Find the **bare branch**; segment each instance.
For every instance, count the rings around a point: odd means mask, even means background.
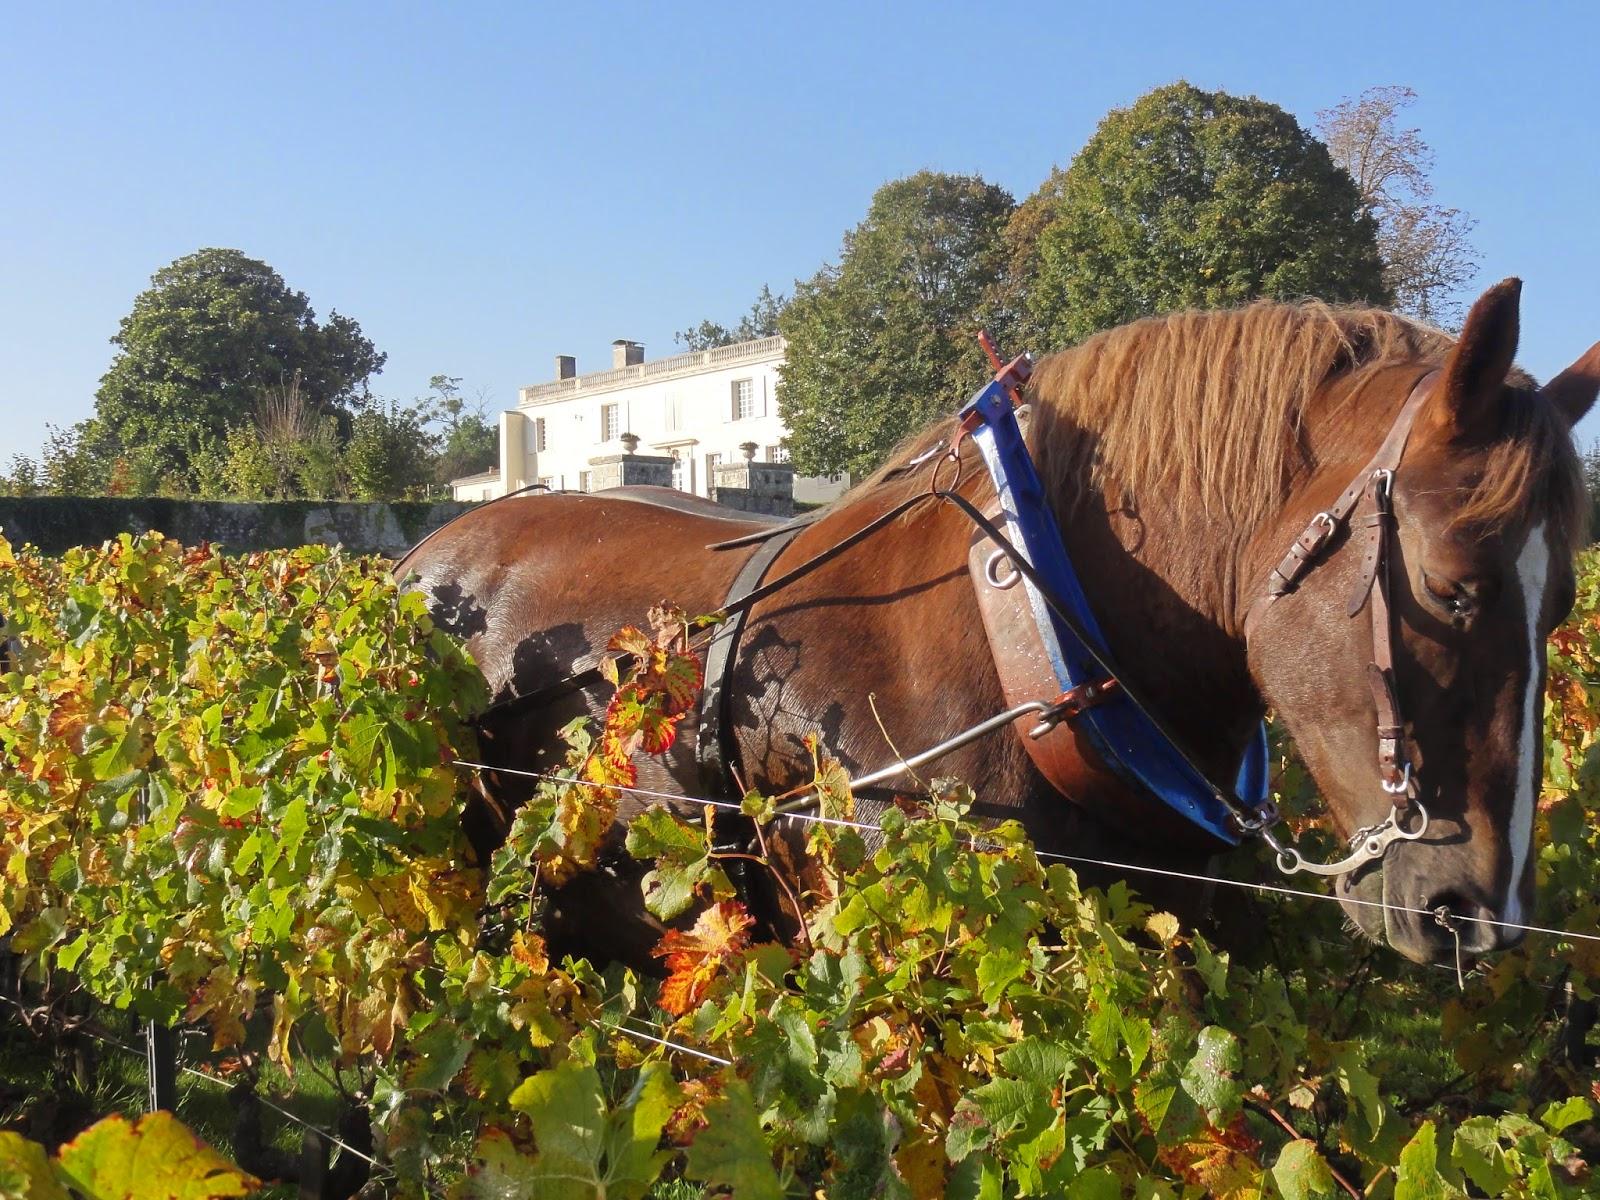
[[[1379,248],[1386,266],[1385,277],[1399,310],[1435,324],[1449,324],[1460,317],[1459,291],[1476,272],[1478,258],[1469,236],[1476,221],[1460,210],[1431,205],[1434,155],[1417,128],[1401,128],[1399,115],[1418,98],[1411,88],[1393,85],[1373,88],[1318,114],[1318,129],[1334,159],[1354,180],[1365,208],[1379,225]]]

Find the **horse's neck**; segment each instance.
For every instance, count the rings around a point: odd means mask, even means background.
[[[1246,612],[1266,588],[1269,573],[1315,515],[1335,499],[1375,449],[1393,418],[1395,404],[1381,378],[1342,379],[1319,392],[1305,407],[1301,434],[1309,465],[1295,469],[1286,482],[1282,505],[1254,524],[1231,514],[1179,503],[1177,497],[1143,497],[1128,503],[1106,499],[1117,494],[1114,480],[1066,508],[1062,523],[1067,544],[1117,659],[1197,751],[1217,737],[1234,752],[1250,734],[1266,702],[1250,670],[1244,628]]]
[[[1176,506],[1156,500],[1112,503],[1098,490],[1060,508],[1066,545],[1112,654],[1131,682],[1217,778],[1229,778],[1262,712],[1262,701],[1250,677],[1245,642],[1231,619],[1244,572],[1240,567],[1252,537],[1224,513],[1183,523]]]
[[[1171,511],[1111,510],[1098,494],[1075,505],[1056,507],[1068,551],[1113,656],[1134,685],[1218,778],[1230,778],[1262,707],[1248,674],[1243,641],[1229,633],[1230,565],[1238,552],[1236,527],[1225,519],[1201,529],[1179,529]],[[933,680],[960,680],[957,691],[973,705],[972,722],[1005,708],[966,564],[972,527],[955,508],[931,503],[906,518],[905,534],[862,547],[871,562],[861,575],[874,595],[897,598],[895,603],[869,604],[860,612],[863,666],[885,645],[896,647],[891,659],[915,685],[906,700],[924,712],[943,706]],[[867,503],[846,520],[822,523],[812,536],[819,545],[837,540],[890,506],[887,497],[882,505]],[[819,595],[839,586],[836,580],[818,580]],[[867,729],[867,742],[882,743],[876,728]],[[879,705],[894,689],[885,683]]]

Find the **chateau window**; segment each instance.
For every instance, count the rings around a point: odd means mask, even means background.
[[[731,419],[738,420],[764,415],[764,406],[752,379],[734,380],[731,386],[732,392]]]
[[[543,417],[533,419],[533,449],[537,452],[543,452],[547,450],[546,433],[546,422]]]
[[[620,415],[620,405],[616,403],[610,403],[601,405],[600,442],[607,442],[615,440],[621,432]]]
[[[670,432],[676,432],[682,430],[682,401],[680,396],[668,396],[665,400],[665,429]]]
[[[789,449],[783,445],[772,445],[766,447],[765,461],[776,464],[788,463],[790,459]]]

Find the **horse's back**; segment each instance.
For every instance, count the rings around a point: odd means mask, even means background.
[[[720,522],[764,527],[781,523],[784,518],[763,514],[755,514],[732,509],[700,496],[666,487],[643,485],[631,485],[607,490],[602,497],[607,500],[623,500],[705,517]],[[732,532],[727,536],[738,536]]]
[[[495,693],[525,693],[598,659],[610,637],[622,624],[642,624],[650,607],[667,600],[694,614],[720,608],[738,569],[751,550],[709,551],[707,545],[770,527],[775,519],[737,512],[670,489],[624,488],[596,494],[529,494],[496,501],[469,512],[420,545],[397,564],[396,573],[426,593],[438,622],[464,638]]]

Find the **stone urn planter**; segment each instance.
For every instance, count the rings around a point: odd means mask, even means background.
[[[634,454],[637,450],[640,440],[639,436],[632,433],[622,433],[619,438],[625,453],[630,454]]]
[[[751,441],[739,444],[739,448],[747,462],[753,461],[758,447],[758,443]]]

